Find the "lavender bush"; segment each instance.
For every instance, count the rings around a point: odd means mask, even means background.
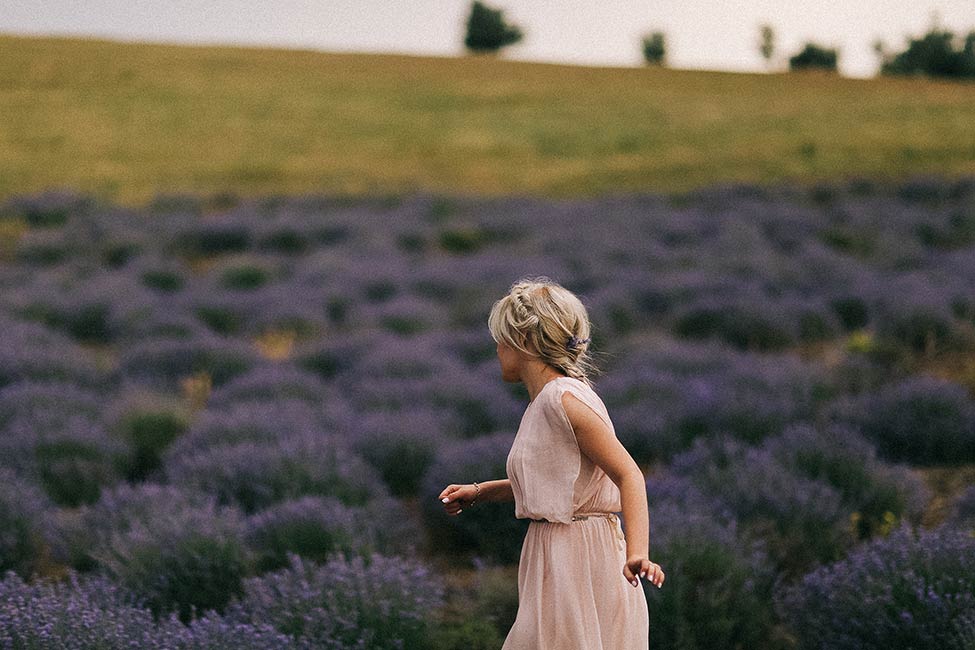
[[[319,562],[323,562],[338,552],[349,558],[355,555],[367,557],[373,553],[407,552],[414,550],[419,533],[399,503],[392,499],[376,499],[361,507],[346,506],[335,497],[306,496],[299,499],[279,503],[251,516],[246,523],[246,538],[256,557],[256,567],[258,571],[276,570],[287,565],[287,555],[291,553]]]
[[[8,469],[0,468],[0,571],[4,572],[13,570],[24,576],[29,576],[38,570],[46,546],[44,536],[45,523],[52,505],[43,493],[35,486],[23,480]]]
[[[105,410],[104,418],[116,437],[124,441],[129,449],[124,470],[127,479],[134,481],[144,480],[161,468],[163,453],[188,427],[191,416],[183,405],[170,398],[139,391],[121,391],[122,395]]]
[[[164,464],[178,458],[219,447],[245,442],[274,444],[283,439],[303,436],[312,437],[322,432],[339,428],[339,424],[346,421],[345,409],[336,407],[335,422],[324,411],[323,405],[303,399],[282,396],[277,399],[228,400],[221,397],[209,400],[206,408],[196,413],[185,434],[179,437],[163,454]]]
[[[168,458],[166,468],[167,480],[174,484],[187,486],[216,495],[222,504],[237,504],[250,514],[277,502],[306,495],[335,496],[348,505],[362,505],[372,497],[385,495],[386,487],[375,471],[349,448],[346,442],[334,435],[309,433],[263,443],[247,442],[216,446],[202,451]]]
[[[800,648],[840,650],[858,648],[924,648],[955,649],[968,648],[975,631],[971,626],[975,619],[975,539],[965,531],[945,526],[929,531],[915,531],[904,525],[885,538],[878,539],[855,551],[843,561],[814,570],[794,585],[783,585],[776,594],[776,606],[795,634]]]
[[[42,486],[48,495],[58,504],[72,507],[96,501],[103,488],[121,480],[126,451],[124,445],[110,436],[103,424],[80,414],[64,415],[54,410],[50,413],[43,411],[19,416],[8,422],[4,430],[4,439],[0,444],[5,456],[5,465],[32,479]]]
[[[26,380],[49,381],[62,381],[95,388],[108,386],[109,381],[104,372],[99,368],[92,355],[63,335],[53,332],[42,325],[25,323],[0,315],[0,327],[5,334],[0,340],[0,387]]]
[[[147,483],[133,485],[122,483],[102,492],[96,503],[75,509],[62,508],[56,512],[51,524],[50,534],[52,555],[55,560],[83,571],[93,570],[99,566],[97,557],[105,553],[112,545],[114,536],[128,535],[130,531],[150,528],[158,522],[177,520],[184,511],[216,511],[214,496],[180,487]]]
[[[119,362],[121,372],[127,376],[163,390],[178,390],[182,379],[204,372],[211,378],[214,385],[219,386],[249,369],[255,362],[255,353],[246,346],[210,337],[197,337],[190,341],[163,339],[153,339],[142,341],[123,350]]]
[[[952,506],[950,517],[950,521],[958,527],[964,527],[970,530],[975,530],[975,486],[969,486],[958,496]]]
[[[113,583],[104,577],[80,578],[73,573],[65,583],[42,581],[29,585],[13,573],[7,573],[0,583],[0,647],[13,649],[60,650],[88,650],[92,648],[120,650],[136,647],[150,650],[175,647],[175,643],[164,643],[163,636],[177,636],[180,629],[170,627],[167,634],[157,628],[150,611],[139,606]]]
[[[664,588],[659,590],[644,583],[651,614],[650,638],[653,648],[693,648],[776,647],[782,645],[773,639],[774,613],[769,605],[774,574],[761,543],[743,541],[733,516],[716,500],[705,495],[687,480],[674,477],[651,477],[647,482],[651,529],[650,543],[651,559],[665,567],[668,577]]]
[[[605,399],[619,437],[633,456],[640,461],[665,460],[687,447],[697,438],[728,432],[745,441],[756,442],[777,433],[789,422],[812,417],[818,405],[831,391],[829,379],[823,369],[783,356],[755,358],[711,343],[693,344],[662,341],[648,349],[625,350],[613,371],[598,381],[597,390]]]
[[[332,388],[327,386],[318,375],[289,364],[271,363],[261,363],[214,390],[207,405],[213,407],[225,407],[235,403],[246,403],[250,401],[262,401],[268,403],[266,408],[272,408],[273,403],[282,400],[304,401],[312,405],[326,401],[330,402],[339,399]]]
[[[697,441],[691,450],[675,457],[671,469],[676,475],[687,478],[733,513],[749,536],[764,540],[777,568],[790,576],[803,572],[816,563],[838,560],[862,537],[885,532],[901,518],[917,522],[926,499],[925,489],[921,483],[904,472],[888,468],[874,459],[872,449],[849,430],[820,431],[807,424],[796,424],[759,447],[749,447],[728,438]]]
[[[354,419],[349,423],[346,435],[352,439],[354,447],[364,459],[378,470],[394,496],[417,495],[420,487],[420,481],[435,460],[440,448],[447,444],[447,437],[443,434],[449,424],[449,418],[438,411],[430,409],[412,409],[391,413],[372,413]]]
[[[282,632],[295,638],[299,648],[341,650],[357,648],[398,649],[425,647],[428,620],[434,610],[443,605],[444,588],[441,579],[420,561],[407,557],[372,555],[367,559],[334,557],[322,565],[291,555],[288,567],[278,572],[246,580],[244,597],[230,615],[238,620],[269,623]]]
[[[941,463],[963,463],[975,460],[975,401],[960,384],[929,376],[908,378],[859,397],[841,400],[831,412],[833,419],[851,422],[860,428],[885,458],[918,464]]]
[[[782,464],[797,475],[826,483],[838,491],[845,505],[852,510],[850,520],[858,537],[862,539],[886,534],[894,523],[902,519],[919,524],[930,494],[924,482],[906,467],[889,465],[878,459],[874,448],[858,431],[842,425],[816,427],[808,423],[795,423],[786,427],[781,436],[769,440],[765,447]]]
[[[236,596],[241,593],[243,579],[248,574],[251,560],[243,540],[243,523],[236,511],[205,506],[197,508],[183,508],[168,517],[136,522],[126,532],[112,534],[105,547],[92,553],[103,570],[119,584],[138,595],[156,616],[176,611],[182,621],[188,622],[195,613],[213,609],[220,611]]]
[[[157,633],[157,639],[161,637],[160,646],[176,650],[291,650],[297,648],[295,641],[290,636],[277,632],[271,625],[258,623],[253,624],[229,620],[211,612],[192,621],[185,627],[173,629],[178,622]]]
[[[75,415],[82,415],[96,420],[101,410],[103,397],[97,393],[71,382],[23,380],[0,389],[0,428],[5,427],[14,418],[43,416],[46,422],[52,422],[56,419],[62,422]]]

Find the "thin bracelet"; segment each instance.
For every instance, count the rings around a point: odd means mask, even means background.
[[[479,483],[475,481],[473,484],[475,486],[476,490],[476,494],[475,496],[467,506],[472,508],[480,494],[480,489],[478,484]]]

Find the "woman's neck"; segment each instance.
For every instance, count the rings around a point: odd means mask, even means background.
[[[539,360],[534,359],[526,363],[522,370],[521,375],[522,381],[526,388],[531,402],[534,401],[537,395],[548,382],[565,375],[551,366]]]

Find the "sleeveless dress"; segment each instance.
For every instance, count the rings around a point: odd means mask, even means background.
[[[559,377],[546,383],[525,411],[505,464],[514,497],[516,518],[531,518],[522,546],[518,575],[518,612],[501,650],[648,650],[649,608],[643,588],[631,585],[621,573],[626,559],[625,540],[618,514],[621,510],[620,491],[606,473],[581,452],[561,400],[567,390],[597,413],[616,435],[604,404],[590,387],[575,378]]]

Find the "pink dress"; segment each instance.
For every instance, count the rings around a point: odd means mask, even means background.
[[[620,490],[604,472],[581,452],[560,398],[567,390],[597,413],[616,434],[601,398],[583,382],[570,377],[559,377],[546,383],[526,409],[506,462],[506,471],[513,490],[516,518],[530,518],[519,561],[518,586],[519,605],[516,619],[501,650],[648,650],[649,610],[643,588],[628,583],[622,572],[626,558],[625,539],[617,512],[621,511]]]

